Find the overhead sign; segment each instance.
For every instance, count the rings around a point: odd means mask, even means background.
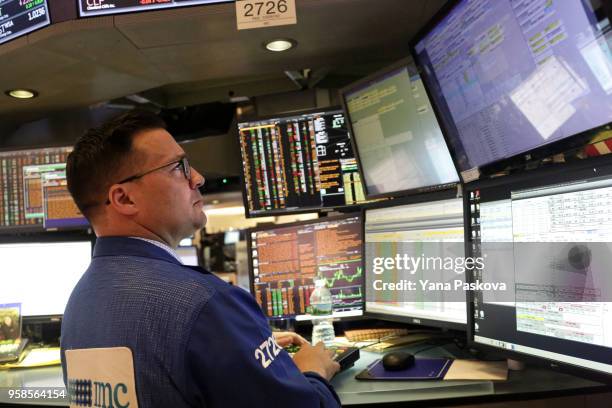
[[[270,0],[266,1],[254,0],[236,0],[236,6],[237,26],[238,30],[265,27],[295,24],[297,23],[296,13],[295,0]]]
[[[0,44],[8,41],[50,24],[49,12],[46,0],[0,0]]]
[[[228,0],[79,0],[79,15],[82,17],[89,17],[103,15],[136,12],[168,8],[172,8],[197,5],[228,2]]]

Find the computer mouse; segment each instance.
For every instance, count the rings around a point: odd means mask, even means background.
[[[400,351],[386,353],[382,359],[382,363],[385,370],[392,371],[397,371],[406,369],[414,365],[415,359],[414,355],[409,353]]]

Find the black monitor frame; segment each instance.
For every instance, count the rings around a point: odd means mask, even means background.
[[[182,5],[174,5],[158,7],[148,7],[145,5],[142,10],[129,10],[102,12],[96,13],[95,11],[88,15],[81,9],[81,1],[77,0],[76,7],[76,11],[78,19],[83,19],[101,17],[105,17],[118,15],[135,14],[146,12],[158,12],[169,9],[173,9],[191,7],[195,7],[208,6],[230,2],[232,0],[213,0],[206,3]]]
[[[521,188],[540,187],[577,181],[596,176],[612,176],[612,164],[610,157],[603,156],[583,160],[569,164],[552,164],[543,168],[505,177],[477,181],[464,186],[464,211],[466,256],[473,256],[471,245],[470,205],[469,198],[471,192],[483,189],[508,189],[510,185],[517,185]],[[612,385],[612,376],[599,371],[555,360],[524,353],[514,350],[503,349],[474,341],[475,332],[474,327],[475,322],[474,313],[474,291],[468,291],[467,314],[467,335],[468,345],[473,349],[505,356],[510,359],[514,359],[535,365],[607,383]],[[466,277],[470,282],[474,282],[472,271],[466,271]]]
[[[450,133],[458,134],[456,129],[450,130],[441,112],[440,106],[434,102],[432,87],[424,74],[425,68],[417,59],[416,45],[428,35],[462,0],[449,0],[414,37],[409,44],[409,48],[424,84],[425,89],[430,100],[439,124],[457,168],[462,183],[469,183],[508,169],[523,168],[527,165],[554,155],[580,148],[586,144],[601,131],[612,130],[612,121],[594,128],[588,129],[560,140],[554,141],[512,156],[494,161],[478,167],[480,173],[477,178],[465,180],[457,160],[458,154],[450,140]],[[612,24],[612,8],[607,9],[602,5],[603,10]]]
[[[296,227],[324,222],[340,220],[356,217],[359,217],[362,221],[362,235],[363,233],[363,215],[360,210],[340,215],[322,217],[315,219],[294,222],[281,224],[268,224],[251,228],[245,230],[247,246],[248,264],[249,290],[252,296],[255,296],[253,262],[252,253],[253,247],[252,242],[251,233],[256,232],[288,227]],[[365,314],[365,298],[364,298],[361,310],[361,314],[357,316],[341,317],[342,321],[349,321],[363,318]],[[295,317],[271,317],[266,315],[266,317],[269,321],[282,320],[296,320]],[[361,266],[364,267],[364,262],[363,251]]]
[[[254,213],[250,212],[247,193],[246,174],[241,151],[240,161],[241,171],[240,176],[241,188],[246,218],[277,217],[277,216],[313,213],[326,214],[334,211],[345,212],[349,212],[358,211],[359,207],[365,204],[357,204],[327,207],[314,207],[293,209],[289,210],[287,209],[267,210]],[[277,119],[281,120],[302,115],[342,113],[346,124],[347,120],[346,115],[341,106],[329,106],[331,107],[318,108],[285,112],[281,114],[242,118],[237,122],[239,124]],[[346,131],[352,146],[354,139],[350,131]],[[240,130],[236,127],[238,142],[240,143],[241,139]]]
[[[365,275],[367,272],[365,265],[366,260],[365,257],[366,234],[365,230],[366,216],[366,211],[372,209],[388,208],[405,205],[416,204],[438,201],[461,198],[458,189],[446,189],[448,190],[424,193],[417,195],[399,198],[378,203],[374,203],[364,207],[362,211],[363,245],[362,252],[363,256],[364,270],[363,295],[364,293],[364,316],[381,320],[403,323],[419,325],[455,331],[466,332],[466,324],[445,321],[404,316],[398,316],[373,312],[368,312],[366,302],[367,296],[366,279]],[[464,229],[466,220],[464,207]],[[469,297],[466,294],[466,303]]]
[[[5,236],[0,236],[0,244],[17,244],[40,243],[82,242],[87,241],[91,242],[92,255],[93,257],[93,251],[96,240],[96,235],[91,232],[79,230],[81,231],[59,232],[42,232],[35,234],[25,234]],[[61,321],[63,314],[55,314],[53,315],[22,316],[22,324],[31,323],[45,323]]]
[[[14,37],[8,40],[3,40],[0,44],[4,44],[9,43],[18,39],[32,34],[37,31],[41,30],[50,26],[55,22],[52,17],[51,6],[51,0],[45,0],[46,10],[48,14],[47,16],[48,22],[40,27],[33,29]]]
[[[83,231],[91,229],[91,225],[81,226],[75,226],[56,228],[45,229],[44,223],[33,225],[24,225],[0,226],[0,237],[6,237],[15,234],[40,234],[49,232],[66,231]],[[0,147],[0,153],[6,153],[24,151],[31,151],[47,149],[70,149],[74,147],[61,142],[57,144],[47,145],[18,146]]]
[[[449,189],[453,189],[461,180],[454,154],[453,155],[446,135],[438,121],[439,116],[428,92],[427,96],[432,107],[445,142],[449,150],[453,164],[458,176],[459,181],[431,186],[427,186],[404,190],[399,190],[386,193],[377,194],[369,192],[366,181],[362,163],[357,145],[357,138],[351,135],[352,147],[356,159],[365,194],[368,199],[399,197],[407,195],[413,195]],[[361,88],[379,80],[381,78],[394,71],[413,65],[420,72],[415,60],[411,57],[406,57],[398,61],[340,89],[339,94],[350,134],[355,135],[346,100],[346,94],[356,89]]]

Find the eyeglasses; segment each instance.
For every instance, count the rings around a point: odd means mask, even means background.
[[[179,165],[185,178],[191,183],[191,167],[188,161],[187,157],[182,157],[181,159],[170,162],[150,170],[128,177],[116,183],[117,184],[122,184],[136,180],[154,172],[175,164]],[[110,200],[107,199],[105,204],[108,205],[110,204]]]
[[[191,167],[188,161],[187,157],[182,157],[181,159],[170,162],[163,165],[139,174],[131,176],[120,181],[115,184],[122,184],[133,181],[151,173],[159,170],[174,164],[179,164],[183,173],[184,177],[189,181],[191,180]]]

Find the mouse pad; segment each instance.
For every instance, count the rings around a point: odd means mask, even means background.
[[[383,368],[382,360],[376,360],[354,378],[361,380],[431,380],[442,379],[450,367],[452,360],[441,358],[416,358],[414,365],[404,370],[396,371],[388,371]]]

